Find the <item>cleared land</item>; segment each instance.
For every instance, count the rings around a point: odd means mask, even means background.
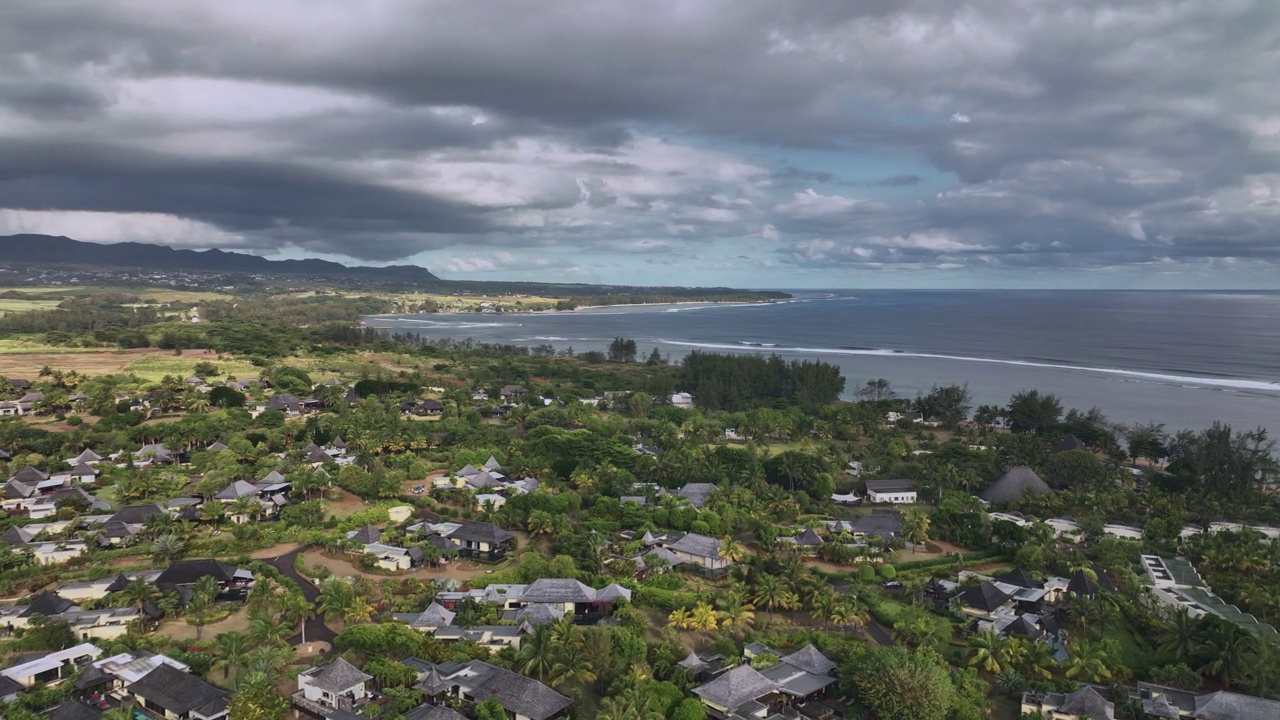
[[[55,351],[27,352],[11,347],[2,347],[0,351],[0,376],[33,379],[44,366],[66,371],[73,370],[86,375],[99,375],[136,371],[139,376],[149,380],[159,380],[166,374],[190,374],[197,362],[212,360],[216,362],[217,354],[209,350],[184,350],[182,357],[173,356],[173,351],[153,349],[119,350],[111,351],[71,348],[62,348]],[[155,367],[174,367],[179,369],[166,372],[156,372]],[[151,358],[157,358],[162,362],[156,362]],[[136,368],[132,367],[137,363],[142,363]],[[163,361],[176,361],[169,364]]]

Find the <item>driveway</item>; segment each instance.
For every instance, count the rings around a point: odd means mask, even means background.
[[[298,548],[286,554],[270,558],[262,558],[263,562],[275,568],[298,585],[305,598],[314,606],[318,599],[320,592],[314,583],[297,572],[295,565],[296,558],[304,548]],[[305,622],[305,633],[300,633],[289,639],[290,645],[300,645],[304,634],[309,642],[323,641],[332,645],[337,635],[318,617],[312,617]]]

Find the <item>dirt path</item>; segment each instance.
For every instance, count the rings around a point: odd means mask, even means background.
[[[250,558],[261,559],[275,558],[284,555],[289,554],[304,547],[299,543],[282,543],[277,545],[257,550],[250,554]]]
[[[467,560],[455,560],[440,568],[416,568],[407,572],[392,574],[373,573],[361,570],[352,563],[358,558],[336,557],[330,556],[319,550],[312,549],[303,553],[304,565],[309,568],[319,566],[327,569],[337,576],[358,576],[375,581],[390,579],[413,578],[424,580],[446,577],[465,582],[491,573],[496,569],[506,565],[486,565]]]

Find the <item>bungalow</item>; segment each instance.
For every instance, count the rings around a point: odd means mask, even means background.
[[[692,565],[699,574],[713,575],[718,576],[726,573],[732,562],[720,556],[721,542],[717,539],[694,533],[689,533],[664,546],[684,564]]]
[[[0,671],[0,676],[7,678],[23,688],[28,689],[41,685],[54,686],[82,668],[104,652],[92,643],[83,643],[67,649],[52,651],[24,661]]]
[[[837,666],[810,644],[793,653],[782,657],[778,663],[761,671],[748,664],[736,667],[707,683],[692,689],[715,716],[734,720],[741,719],[774,717],[773,713],[788,707],[818,697],[837,680],[830,673]]]
[[[306,410],[302,400],[289,393],[280,393],[272,396],[264,405],[259,407],[259,413],[273,410],[283,412],[286,416],[295,417],[301,414]]]
[[[472,706],[490,698],[495,699],[513,720],[551,720],[562,717],[573,700],[535,680],[478,660],[474,660],[466,664],[446,663],[435,667],[445,694],[461,698],[466,705]]]
[[[525,396],[526,392],[525,388],[519,385],[505,385],[500,389],[499,398],[505,400],[522,398]]]
[[[831,535],[847,534],[856,541],[864,541],[870,537],[878,537],[886,541],[896,539],[900,536],[904,522],[902,514],[896,511],[880,510],[873,510],[871,514],[859,516],[851,520],[840,520],[824,521]]]
[[[533,632],[533,627],[526,622],[515,625],[483,625],[466,628],[454,626],[444,626],[428,631],[441,643],[469,642],[493,652],[509,649],[519,651],[524,637]]]
[[[711,483],[688,483],[672,493],[665,491],[660,491],[658,495],[663,495],[672,494],[686,501],[695,508],[701,509],[705,506],[710,495],[716,488],[717,486]]]
[[[824,540],[813,528],[808,528],[799,534],[793,537],[778,538],[780,542],[793,546],[798,552],[808,554],[816,553],[819,546],[823,544]]]
[[[297,678],[298,690],[292,696],[294,706],[320,717],[328,717],[336,711],[351,712],[365,703],[371,697],[365,685],[372,677],[340,657],[328,664],[312,668],[299,674]]]
[[[459,554],[464,557],[489,562],[500,561],[514,545],[515,538],[512,534],[489,522],[464,521],[443,536],[457,544]]]
[[[136,704],[167,720],[224,720],[229,717],[228,709],[230,696],[228,692],[214,686],[171,664],[161,662],[156,667],[125,687],[122,694]]]
[[[76,457],[67,459],[66,463],[73,467],[83,464],[94,465],[105,459],[90,449],[85,449]]]
[[[1021,711],[1023,716],[1031,715],[1053,720],[1116,720],[1114,703],[1108,701],[1095,686],[1086,685],[1070,693],[1027,693],[1022,696]]]
[[[162,590],[178,592],[185,596],[191,586],[204,577],[213,577],[219,588],[218,600],[243,599],[254,584],[252,571],[235,568],[219,560],[213,559],[186,559],[174,562],[154,579],[155,585]]]
[[[868,501],[872,503],[917,503],[917,492],[912,481],[908,479],[865,480]]]

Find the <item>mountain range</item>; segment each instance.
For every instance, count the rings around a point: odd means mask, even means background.
[[[438,281],[437,277],[425,268],[411,265],[397,265],[381,267],[353,266],[317,259],[290,260],[273,260],[258,256],[215,249],[200,251],[131,242],[104,244],[84,242],[65,237],[34,234],[0,235],[0,263],[97,267],[132,268],[144,270],[212,273],[319,276],[417,282]]]

